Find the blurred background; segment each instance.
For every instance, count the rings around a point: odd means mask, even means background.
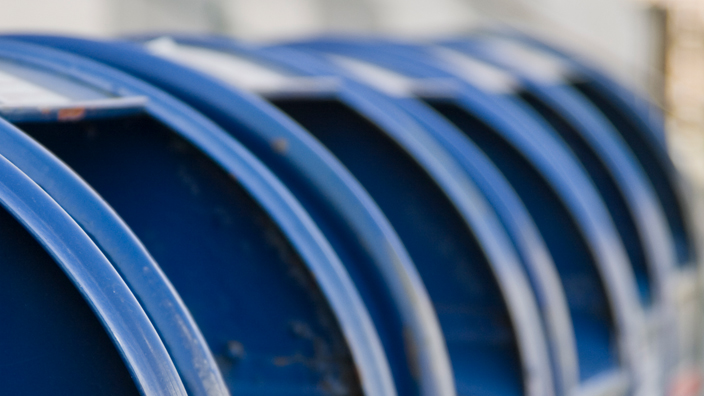
[[[251,41],[268,42],[328,33],[349,34],[373,34],[420,40],[462,33],[486,25],[507,24],[521,29],[573,51],[610,72],[633,89],[641,92],[662,108],[666,115],[671,151],[676,162],[690,178],[698,191],[704,191],[704,0],[68,0],[25,0],[6,2],[0,15],[0,30],[46,32],[109,37],[144,31],[182,31],[220,33]]]

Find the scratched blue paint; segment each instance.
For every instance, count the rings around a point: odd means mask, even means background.
[[[451,213],[453,209],[443,202],[442,196],[432,192],[434,183],[424,179],[423,174],[430,174],[447,195],[448,186],[442,184],[444,175],[433,169],[432,160],[454,164],[445,151],[432,143],[422,149],[414,148],[414,139],[429,139],[421,127],[401,110],[381,96],[362,86],[348,83],[337,92],[292,95],[293,99],[270,99],[300,122],[338,156],[374,197],[399,232],[421,273],[437,308],[447,306],[452,300],[461,301],[461,295],[452,295],[450,279],[428,264],[447,254],[441,251],[443,240],[451,241],[454,234],[471,240],[456,222],[451,221],[443,211]],[[518,391],[518,387],[508,388],[505,369],[501,377],[486,375],[502,371],[493,361],[507,353],[489,349],[471,359],[465,346],[458,328],[459,322],[443,307],[439,315],[446,337],[455,370],[458,392],[502,392],[512,394]],[[259,51],[241,46],[223,39],[180,38],[184,43],[202,45],[270,63],[299,75],[313,76],[318,74],[311,72],[305,73],[282,60],[286,57],[277,60]],[[482,234],[484,225],[470,222],[477,237],[481,242],[479,249],[488,249],[491,244]],[[476,190],[465,191],[466,195],[478,201],[482,207],[486,204]],[[482,252],[473,246],[474,252],[455,251],[466,256],[480,256]],[[462,182],[473,184],[463,174],[451,173]],[[490,277],[488,273],[475,272],[469,279]],[[428,230],[437,230],[438,235],[428,243]],[[522,271],[515,261],[509,268],[522,276]],[[516,324],[516,332],[527,331],[524,322]],[[456,252],[442,260],[462,260]],[[463,298],[485,300],[476,293]],[[491,226],[501,228],[492,213]],[[515,371],[512,375],[520,385],[520,372]],[[481,266],[495,266],[500,265],[491,260]],[[494,268],[501,283],[501,270]],[[503,243],[509,242],[501,229]],[[369,122],[359,117],[355,112],[363,115]]]
[[[68,49],[81,50],[143,78],[178,96],[217,122],[230,133],[245,144],[285,182],[321,228],[350,272],[374,318],[387,351],[399,393],[432,395],[453,394],[454,388],[444,343],[426,291],[407,252],[383,213],[359,183],[329,151],[298,125],[271,105],[254,96],[226,86],[217,81],[188,69],[150,55],[134,45],[96,43],[67,39],[52,42],[63,43]],[[283,149],[273,149],[276,143],[284,145]],[[408,348],[413,349],[413,357],[407,355]]]
[[[57,123],[40,120],[17,122],[16,126],[43,144],[86,180],[117,212],[139,238],[179,292],[208,343],[228,388],[234,393],[270,392],[286,389],[304,394],[318,395],[363,391],[367,394],[395,395],[382,349],[368,314],[333,250],[302,208],[280,182],[235,140],[193,110],[148,85],[94,62],[34,45],[4,41],[0,47],[2,58],[66,76],[119,96],[147,96],[145,111]],[[188,361],[188,351],[171,354],[181,371],[199,369]],[[165,339],[171,350],[193,346],[175,338]],[[151,298],[146,290],[141,290],[141,298]],[[161,335],[168,338],[168,329],[161,328]],[[188,377],[197,379],[199,373],[189,372]],[[60,86],[50,85],[50,89],[62,92]],[[212,390],[199,389],[200,395]],[[129,286],[141,287],[137,281]]]

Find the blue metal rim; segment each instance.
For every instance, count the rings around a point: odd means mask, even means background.
[[[552,393],[552,376],[549,372],[548,353],[545,348],[546,343],[535,300],[514,248],[495,214],[471,180],[466,177],[456,162],[418,125],[400,109],[381,96],[371,92],[364,88],[350,84],[338,94],[340,101],[372,120],[420,164],[433,178],[461,215],[475,237],[479,240],[490,263],[504,298],[516,332],[523,365],[527,369],[535,370],[526,380],[526,384],[535,383],[535,389],[527,388],[526,392],[536,391],[541,394]]]
[[[542,317],[549,335],[548,340],[555,356],[554,370],[558,389],[571,389],[578,380],[578,368],[571,321],[561,284],[546,246],[527,210],[509,183],[483,152],[451,124],[426,105],[412,97],[399,98],[390,96],[388,98],[414,118],[450,153],[472,179],[499,216],[515,247],[525,267],[542,311]],[[262,49],[273,57],[284,60],[305,72],[316,74],[334,73],[343,77],[346,73],[321,57],[309,52],[303,53],[298,50],[285,47],[272,47]]]
[[[184,387],[169,355],[154,328],[131,291],[100,250],[73,219],[39,186],[4,157],[0,156],[0,202],[41,244],[69,277],[97,315],[122,355],[141,393],[145,395],[187,395]],[[7,128],[3,122],[0,128]]]
[[[533,297],[522,269],[504,230],[479,192],[451,157],[413,120],[403,111],[384,97],[360,85],[347,81],[334,96],[378,125],[432,175],[463,216],[477,238],[484,244],[486,252],[494,266],[495,276],[503,281],[502,291],[507,299],[519,338],[525,364],[538,370],[537,378],[543,386],[552,387],[544,341]],[[308,73],[286,62],[288,56],[277,59],[268,52],[238,45],[221,38],[177,38],[179,42],[229,52],[285,67],[291,72],[299,75],[320,76],[314,72]],[[523,306],[527,302],[531,306]]]
[[[574,90],[568,86],[556,85],[545,85],[521,72],[520,66],[503,64],[499,61],[495,60],[485,51],[466,45],[459,50],[500,67],[508,69],[521,80],[524,89],[537,97],[565,118],[591,147],[594,153],[607,167],[618,186],[639,234],[648,269],[650,274],[653,292],[661,302],[671,300],[665,293],[667,289],[664,284],[675,266],[676,258],[672,239],[668,232],[666,219],[652,186],[637,160],[626,144],[606,119]]]
[[[544,394],[555,392],[551,389],[553,381],[549,366],[544,332],[535,300],[517,254],[496,214],[475,185],[463,172],[460,165],[426,131],[404,112],[380,94],[374,93],[364,87],[349,84],[347,89],[340,90],[340,100],[376,123],[423,167],[434,179],[462,216],[474,235],[482,244],[506,301],[509,313],[513,321],[524,365],[536,371],[533,378],[529,376],[526,380],[527,384],[536,383],[536,391]],[[525,390],[529,394],[534,390],[529,387]]]
[[[258,145],[268,151],[274,142],[285,141],[287,148],[278,155],[286,158],[287,170],[298,172],[302,178],[314,182],[314,188],[309,188],[308,193],[320,195],[334,206],[336,211],[345,216],[345,221],[355,235],[363,240],[369,254],[373,256],[378,266],[379,275],[392,291],[394,302],[404,319],[404,328],[413,340],[417,367],[411,371],[420,373],[420,383],[425,395],[454,395],[454,388],[449,360],[437,319],[420,277],[397,235],[381,211],[356,180],[325,148],[298,125],[263,100],[231,88],[191,70],[145,53],[136,46],[131,45],[113,49],[108,53],[115,59],[129,59],[129,65],[116,65],[165,89],[211,117],[222,126],[244,124],[246,130],[236,137],[256,151]],[[78,39],[52,38],[54,42],[61,41],[67,45],[78,43]],[[109,44],[94,44],[102,47]],[[252,136],[242,136],[245,132]]]
[[[543,42],[513,30],[481,32],[506,39],[540,50],[564,60],[571,69],[569,73],[573,87],[578,87],[580,83],[586,81],[604,102],[607,108],[599,107],[600,111],[608,116],[612,122],[626,122],[633,131],[626,140],[637,156],[639,161],[644,168],[651,167],[648,176],[656,187],[661,204],[667,209],[672,205],[677,206],[674,213],[668,213],[668,221],[671,227],[678,227],[673,222],[682,224],[686,246],[678,248],[678,256],[681,266],[696,262],[700,254],[695,247],[696,230],[690,219],[684,213],[691,212],[691,204],[687,186],[679,175],[668,154],[662,116],[653,106],[595,68],[578,59]],[[445,42],[449,45],[460,47],[466,46],[467,39],[456,39]],[[598,105],[599,103],[582,91],[589,100]],[[670,217],[679,217],[675,221]],[[664,192],[660,189],[669,190]]]
[[[270,104],[259,98],[251,100],[236,89],[211,80],[194,76],[184,79],[159,75],[160,83],[169,85],[166,89],[183,97],[198,88],[197,101],[193,105],[220,122],[220,125],[246,123],[256,136],[249,139],[264,140],[263,146],[282,138],[288,143],[288,149],[279,155],[287,157],[288,170],[299,172],[302,178],[315,182],[314,189],[308,189],[307,193],[320,195],[335,207],[336,211],[344,216],[346,224],[357,237],[363,240],[369,252],[375,259],[380,278],[392,292],[393,303],[404,318],[404,331],[411,335],[417,359],[417,368],[411,370],[420,374],[420,387],[424,394],[454,394],[451,368],[442,336],[430,300],[414,265],[397,235],[380,209],[359,183],[329,151],[306,131]],[[189,75],[194,73],[175,65],[168,66]],[[153,72],[143,68],[140,75]],[[247,102],[241,104],[243,96]]]
[[[87,59],[38,45],[3,39],[1,43],[0,56],[14,60],[28,62],[43,68],[55,71],[121,96],[128,95],[148,96],[147,113],[182,136],[236,178],[280,227],[303,259],[319,285],[337,319],[350,349],[358,371],[362,387],[368,395],[394,395],[395,391],[386,359],[374,327],[357,291],[336,255],[324,237],[300,205],[282,183],[249,152],[217,126],[197,112],[166,94],[124,73]],[[22,37],[22,40],[50,44],[48,37]]]
[[[11,124],[0,119],[0,153],[19,167],[57,201],[92,238],[123,277],[154,323],[174,359],[189,393],[196,395],[227,395],[228,391],[210,351],[201,333],[187,309],[174,289],[157,264],[139,240],[114,210],[88,185],[74,172],[47,150]]]
[[[676,269],[677,257],[665,214],[653,188],[640,164],[620,135],[596,108],[574,89],[567,85],[544,83],[523,72],[519,63],[506,63],[492,57],[489,50],[469,45],[470,40],[466,40],[464,46],[453,46],[452,48],[506,70],[521,82],[521,88],[532,95],[569,123],[587,144],[592,155],[599,159],[611,176],[625,205],[626,215],[630,217],[635,227],[634,231],[619,230],[624,242],[635,233],[640,243],[631,243],[629,255],[642,256],[641,265],[631,260],[637,275],[641,298],[651,316],[653,326],[667,328],[656,337],[662,365],[677,365],[677,348],[672,345],[672,334],[676,331],[677,322],[672,320],[675,314],[675,297],[669,283]],[[612,189],[598,186],[603,198],[613,195]],[[623,210],[618,207],[609,207],[608,199],[604,198],[615,219]],[[600,179],[599,175],[591,174],[592,180]],[[650,304],[654,304],[656,308],[652,309]]]
[[[518,104],[502,98],[488,95],[465,83],[458,81],[458,90],[454,99],[459,105],[483,120],[533,162],[571,211],[571,215],[580,226],[580,231],[587,240],[597,259],[596,264],[611,297],[612,308],[616,315],[617,325],[621,334],[620,339],[624,350],[636,332],[637,324],[642,321],[633,275],[611,218],[593,185],[568,149],[547,132],[550,128],[534,117],[529,116]],[[300,47],[332,52],[377,63],[403,74],[416,78],[452,78],[450,74],[415,59],[411,63],[403,57],[390,54],[389,45],[382,44],[383,51],[372,52],[367,46],[349,41],[323,40],[299,44]]]

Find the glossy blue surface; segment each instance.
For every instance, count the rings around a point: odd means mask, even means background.
[[[186,307],[150,254],[124,222],[114,211],[89,185],[57,158],[28,136],[7,122],[0,120],[0,152],[26,173],[60,204],[97,244],[126,281],[159,329],[170,347],[170,354],[179,357],[181,375],[190,393],[212,395],[229,394],[209,349]],[[190,363],[188,367],[184,367],[185,362]],[[181,346],[174,349],[173,344]]]
[[[359,183],[329,151],[298,125],[267,102],[186,68],[150,55],[135,45],[99,43],[57,38],[52,43],[76,47],[155,84],[187,102],[214,120],[231,134],[244,143],[284,181],[321,228],[350,273],[371,312],[390,361],[399,394],[454,395],[454,384],[444,341],[427,293],[413,264],[395,232],[379,208]],[[413,350],[413,360],[406,354],[409,348]]]
[[[324,99],[281,101],[273,102],[299,121],[340,158],[362,183],[379,204],[394,225],[417,265],[432,299],[443,329],[454,368],[458,393],[463,395],[472,392],[491,394],[523,394],[517,338],[509,325],[511,321],[490,269],[485,249],[465,227],[458,212],[448,207],[447,199],[434,185],[433,181],[418,164],[395,147],[393,141],[381,138],[379,129],[356,114],[333,97]],[[507,239],[501,247],[510,253]],[[509,256],[502,261],[509,264],[514,258]]]
[[[672,299],[667,295],[667,281],[677,261],[674,245],[663,209],[645,172],[626,143],[612,125],[586,98],[570,87],[560,84],[558,75],[555,82],[540,81],[519,65],[513,65],[503,61],[492,54],[491,47],[480,41],[466,41],[465,45],[455,48],[507,69],[520,78],[522,85],[515,94],[541,114],[561,136],[579,158],[603,197],[619,231],[634,269],[642,301],[646,306],[656,300],[658,304]]]
[[[683,181],[674,167],[668,154],[665,138],[664,123],[659,110],[642,98],[635,94],[587,63],[533,38],[515,32],[497,31],[490,34],[520,43],[538,51],[542,50],[565,61],[570,67],[568,83],[586,97],[606,116],[629,146],[650,179],[665,212],[675,245],[679,266],[690,265],[696,262],[697,256],[694,227],[691,221],[685,214],[691,211],[691,204]],[[464,45],[464,40],[452,40],[452,44]]]
[[[530,211],[550,249],[565,287],[575,329],[579,355],[581,377],[585,379],[619,365],[619,353],[629,353],[619,349],[633,334],[639,320],[637,295],[630,266],[612,221],[596,190],[576,159],[537,114],[518,102],[485,93],[465,83],[456,81],[457,90],[444,98],[436,95],[425,99],[434,107],[463,131],[492,159],[519,194]],[[405,49],[373,42],[355,43],[332,39],[302,43],[300,47],[361,59],[392,70],[412,78],[447,78],[453,76],[429,62],[407,57]]]
[[[190,393],[197,395],[203,394],[208,395],[229,394],[211,353],[203,337],[180,298],[147,250],[124,222],[114,211],[88,184],[57,158],[35,141],[8,123],[4,123],[4,128],[0,132],[0,152],[26,173],[56,200],[81,226],[103,251],[130,286],[171,347],[170,353],[179,357],[181,375]],[[0,60],[0,70],[37,81],[47,81],[54,85],[60,84],[68,89],[62,90],[83,103],[84,97],[76,95],[76,91],[96,91],[78,81],[67,79],[55,70],[51,72]],[[140,108],[131,108],[126,113],[124,108],[117,106],[104,107],[100,114],[85,114],[87,119],[130,115],[143,112],[146,103],[142,100]],[[38,119],[10,117],[12,122],[19,122]],[[42,120],[50,121],[46,112],[42,112]],[[5,65],[13,65],[9,70],[4,69]],[[113,102],[103,102],[111,104],[120,104]]]
[[[589,99],[599,106],[611,107],[614,111],[629,119],[637,125],[638,132],[645,134],[646,139],[652,139],[663,147],[667,146],[665,126],[665,121],[661,110],[633,90],[628,88],[588,61],[548,43],[516,30],[503,28],[499,29],[489,29],[476,31],[471,37],[501,38],[525,45],[562,59],[570,63],[574,73],[572,84],[576,86],[593,92],[593,96],[588,94]],[[463,41],[463,39],[458,39],[453,41]]]
[[[42,48],[3,42],[5,49],[15,46],[17,56],[38,67],[63,68],[63,73],[123,95],[142,95],[149,98],[145,114],[61,123],[32,122],[17,125],[62,158],[110,203],[145,245],[179,292],[205,336],[231,392],[253,394],[285,390],[308,394],[329,394],[342,391],[379,395],[395,394],[380,344],[363,304],[333,250],[298,203],[278,180],[239,144],[202,116],[157,90],[126,75],[87,60]]]
[[[4,320],[0,333],[2,340],[2,362],[0,366],[0,393],[11,394],[186,395],[185,389],[163,344],[146,315],[129,289],[100,250],[71,217],[42,189],[4,157],[0,157],[0,249],[6,262],[1,268],[0,307]],[[2,122],[0,129],[7,129],[7,124]]]
[[[382,95],[358,84],[349,82],[329,94],[286,91],[286,95],[270,99],[300,122],[329,148],[355,175],[376,200],[394,225],[409,250],[429,290],[445,333],[456,376],[458,393],[516,394],[522,384],[520,368],[512,366],[514,383],[509,383],[505,375],[512,362],[519,363],[516,353],[506,348],[515,336],[527,367],[536,367],[540,372],[534,378],[543,386],[549,387],[549,374],[545,375],[547,352],[535,343],[536,331],[541,332],[536,311],[531,321],[522,316],[532,307],[521,306],[520,299],[530,298],[517,256],[498,256],[497,247],[505,253],[513,252],[510,242],[487,203],[451,156],[407,114]],[[262,52],[220,39],[183,38],[183,42],[231,52],[303,76],[317,75],[289,65],[283,56],[278,60]],[[500,311],[503,297],[507,299],[509,315],[504,321],[513,320],[517,335],[506,334],[483,346],[481,340],[490,329],[483,326],[473,331],[483,314],[474,309],[462,308],[469,301],[475,301],[474,305],[486,306],[481,312]],[[490,270],[499,280],[500,294],[471,286],[472,279],[492,279]],[[488,261],[466,269],[462,263],[475,261],[484,255]],[[458,215],[462,216],[475,235],[468,234]],[[458,279],[454,274],[458,271],[467,272]],[[438,267],[439,262],[458,267]],[[504,327],[495,321],[492,326]]]
[[[575,386],[579,376],[577,363],[576,348],[571,321],[565,295],[553,262],[547,247],[530,215],[515,191],[489,158],[470,140],[458,129],[426,104],[412,97],[399,97],[390,95],[386,98],[410,115],[448,151],[473,181],[498,215],[520,257],[536,296],[553,355],[553,366],[557,388],[566,393]],[[343,68],[336,68],[325,57],[281,47],[265,49],[268,54],[310,73],[335,74],[353,79],[353,75],[348,75]]]

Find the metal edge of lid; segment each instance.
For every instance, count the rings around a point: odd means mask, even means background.
[[[544,394],[554,392],[542,332],[537,330],[543,327],[538,321],[537,307],[522,269],[517,260],[502,227],[492,215],[492,211],[475,190],[473,185],[456,166],[453,160],[430,138],[421,143],[417,139],[428,138],[414,121],[380,95],[370,95],[370,90],[358,89],[360,85],[346,84],[340,88],[339,99],[378,125],[422,166],[432,175],[443,192],[462,215],[466,223],[482,243],[482,248],[489,259],[497,267],[492,267],[492,271],[498,279],[504,298],[508,299],[507,304],[509,312],[519,335],[519,348],[526,372],[531,374],[525,384],[528,394]],[[416,126],[409,129],[417,133],[412,138],[409,134],[408,125]],[[475,207],[479,201],[482,209]],[[400,122],[399,118],[407,122]]]
[[[507,307],[519,337],[518,341],[525,372],[529,377],[524,384],[528,394],[549,394],[554,391],[541,324],[538,319],[537,307],[523,270],[503,228],[495,217],[493,211],[476,190],[473,182],[468,179],[455,162],[419,125],[380,93],[374,93],[359,84],[348,83],[341,87],[339,95],[340,100],[376,124],[433,177],[436,183],[462,216],[472,232],[478,239],[490,263],[493,263],[492,271],[497,278],[501,292],[507,301]]]
[[[43,246],[62,268],[84,297],[101,321],[118,348],[135,380],[137,386],[143,395],[187,395],[184,387],[167,351],[149,319],[128,287],[99,249],[71,217],[42,189],[4,157],[0,156],[0,202]]]
[[[633,364],[634,343],[638,343],[640,338],[638,327],[644,320],[644,314],[641,309],[635,288],[635,280],[623,246],[617,233],[612,219],[598,193],[579,163],[563,145],[546,132],[547,126],[526,114],[516,113],[519,118],[504,119],[501,115],[496,113],[510,107],[513,103],[502,103],[503,109],[494,109],[468,97],[460,98],[459,103],[469,111],[478,111],[477,105],[484,108],[479,111],[494,113],[492,122],[494,129],[501,132],[505,139],[534,164],[538,170],[564,203],[578,225],[580,232],[594,255],[595,262],[610,301],[618,334],[622,357],[629,366]]]
[[[369,50],[363,49],[365,48],[361,48],[356,52],[358,53],[361,51],[370,51],[365,55],[359,56],[366,60],[370,60],[370,54],[373,59],[373,55],[374,51],[370,49]],[[349,50],[344,53],[349,56],[354,56],[355,51],[353,51]],[[410,128],[406,127],[405,129],[406,131],[413,130],[413,128]],[[433,146],[427,142],[426,142],[425,146]],[[288,59],[288,56],[285,58]],[[352,55],[349,54],[352,53]],[[387,111],[388,113],[388,108]]]
[[[549,394],[554,391],[542,332],[537,330],[542,328],[542,324],[538,322],[537,308],[522,267],[519,265],[502,227],[494,217],[492,211],[474,188],[473,182],[469,181],[457,167],[454,161],[413,121],[398,108],[379,94],[373,94],[369,89],[360,89],[361,85],[348,83],[340,87],[339,99],[379,126],[423,167],[432,175],[444,193],[463,216],[466,223],[483,244],[482,248],[490,261],[497,265],[491,271],[498,277],[503,296],[507,299],[509,314],[517,328],[519,335],[519,347],[526,372],[531,374],[525,384],[528,394]]]
[[[80,101],[58,104],[24,103],[20,105],[6,104],[0,105],[0,116],[10,122],[46,122],[57,121],[61,122],[124,116],[144,111],[148,100],[146,97],[134,96],[98,100]]]
[[[241,115],[247,124],[271,141],[282,138],[287,141],[287,149],[282,155],[290,158],[293,166],[301,171],[323,191],[327,191],[327,197],[354,227],[357,233],[380,265],[381,275],[390,286],[396,304],[400,307],[406,325],[412,335],[414,352],[417,356],[418,371],[421,376],[421,389],[428,395],[455,395],[452,371],[442,334],[429,298],[415,267],[398,237],[385,216],[359,183],[329,151],[318,142],[306,131],[288,117],[268,103],[258,100],[242,102],[243,98],[235,98],[236,91],[223,92],[218,99],[216,92],[223,89],[213,86],[207,89],[209,95],[199,97],[204,101],[233,115]],[[241,50],[237,44],[221,38],[189,38],[177,37],[192,45],[211,45],[217,50]],[[243,56],[260,56],[268,61],[277,62],[272,53],[249,49]],[[309,97],[316,93],[306,92],[293,93],[297,96],[305,95]],[[296,58],[302,54],[287,54],[286,59]],[[198,84],[210,84],[205,79]]]
[[[370,395],[396,395],[388,364],[376,331],[362,300],[339,259],[321,232],[298,202],[283,184],[250,152],[211,121],[193,109],[160,90],[118,70],[80,56],[34,44],[1,39],[0,56],[22,58],[26,61],[35,60],[41,66],[71,74],[77,79],[110,87],[112,92],[149,97],[147,112],[200,149],[227,172],[233,175],[279,225],[306,263],[327,299],[347,341],[358,371],[363,389]],[[88,40],[68,39],[77,46],[66,48],[73,53],[83,53],[92,49],[98,52],[115,52],[115,46]],[[61,38],[45,36],[22,36],[20,40],[61,47]],[[53,62],[46,60],[49,51]]]
[[[164,339],[171,354],[175,356],[179,370],[187,389],[195,395],[225,395],[229,393],[204,338],[184,304],[160,268],[140,241],[119,216],[93,189],[65,164],[33,139],[5,121],[0,119],[0,154],[5,156],[29,176],[57,201],[91,237],[121,274],[140,302]],[[184,366],[183,361],[191,363],[191,367]]]

